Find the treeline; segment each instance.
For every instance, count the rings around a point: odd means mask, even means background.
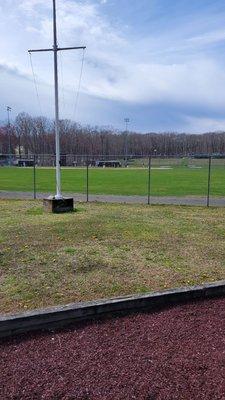
[[[161,155],[171,155],[210,154],[221,153],[225,154],[225,132],[217,132],[201,134],[179,134],[175,132],[155,133],[151,132],[144,134],[133,132],[121,132],[108,128],[103,128],[87,126],[82,126],[68,120],[63,120],[60,122],[61,154],[92,155],[123,155],[127,154],[138,155],[146,155],[150,154]],[[54,122],[44,117],[38,117],[34,118],[27,114],[21,113],[16,118],[14,123],[10,125],[0,127],[0,154],[16,154],[20,155],[41,154],[55,154]]]

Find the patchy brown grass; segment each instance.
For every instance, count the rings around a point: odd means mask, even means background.
[[[83,300],[87,300],[134,293],[142,293],[159,289],[189,285],[225,279],[225,208],[210,208],[171,206],[157,206],[106,204],[78,204],[78,209],[76,213],[56,215],[44,214],[40,201],[6,201],[0,200],[0,281],[1,287],[0,312],[11,312]]]

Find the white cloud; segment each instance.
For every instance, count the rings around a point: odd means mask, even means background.
[[[140,52],[145,52],[146,42],[142,43],[138,46],[134,43],[129,43],[121,31],[116,30],[100,13],[98,6],[94,3],[68,1],[58,2],[59,37],[60,44],[77,45],[87,45],[85,72],[85,77],[82,88],[84,92],[94,96],[116,100],[142,104],[158,102],[178,102],[211,105],[212,107],[225,106],[222,88],[225,77],[223,70],[217,63],[207,59],[199,59],[176,63],[161,64],[145,57],[145,62],[140,62]],[[77,55],[68,54],[63,56],[67,64],[65,68],[65,87],[70,88],[75,74],[79,75],[80,64],[74,65],[74,57],[81,57]],[[31,27],[47,42],[52,42],[52,25],[51,16],[40,15],[40,22],[36,28]],[[207,35],[192,37],[184,42],[183,49],[188,43],[192,46],[204,42],[222,39],[224,32],[219,31]],[[34,0],[27,6],[27,1],[23,0],[23,8],[29,7],[31,9],[44,2],[41,0]],[[139,54],[136,54],[136,47],[140,47]]]
[[[187,42],[193,45],[205,45],[217,43],[223,41],[225,41],[225,29],[219,29],[213,31],[207,32],[201,35],[195,36],[188,39],[187,38]]]
[[[83,45],[87,46],[81,91],[89,96],[118,101],[133,105],[172,104],[185,107],[205,107],[212,110],[225,108],[225,72],[217,60],[212,60],[211,56],[198,51],[203,47],[215,43],[219,43],[225,39],[225,30],[221,28],[207,31],[199,28],[199,34],[180,31],[181,27],[174,28],[173,32],[163,32],[156,35],[152,33],[137,39],[130,38],[126,28],[116,26],[101,11],[106,0],[91,1],[57,0],[59,44],[63,46]],[[14,4],[13,12],[8,17],[7,7],[2,7],[2,32],[0,26],[0,35],[4,32],[8,24],[9,19],[13,18],[14,23],[10,32],[10,37],[0,43],[0,54],[4,54],[4,60],[0,60],[4,65],[13,69],[15,73],[32,77],[30,67],[27,60],[27,48],[52,47],[52,2],[48,0],[18,0],[16,7],[14,0],[6,0],[4,4]],[[62,55],[64,70],[64,85],[71,97],[71,87],[77,85],[81,64],[81,51],[67,52]],[[35,69],[39,82],[46,82],[46,88],[52,81],[52,57],[48,54],[38,54],[33,56]],[[210,118],[205,122],[201,118],[199,123],[210,124]],[[40,89],[45,97],[48,95],[41,85]]]
[[[30,74],[27,74],[26,71],[22,70],[17,64],[10,63],[3,59],[0,59],[0,71],[2,71],[2,72],[16,76],[17,76],[20,78],[22,78],[30,80]]]
[[[195,117],[189,116],[185,118],[186,120],[186,130],[195,133],[213,132],[218,131],[223,131],[224,133],[225,127],[225,119],[221,119],[202,117]]]
[[[27,13],[32,14],[35,12],[35,8],[38,6],[44,6],[50,9],[51,3],[46,1],[47,0],[19,0],[19,4],[18,6],[21,11],[25,11]]]

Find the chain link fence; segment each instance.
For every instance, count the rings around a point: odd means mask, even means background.
[[[108,156],[61,154],[61,168],[62,190],[65,195],[71,195],[82,201],[131,202],[153,204],[180,204],[225,206],[225,156],[203,155],[188,157],[178,157],[160,156],[156,154],[148,156],[136,156],[130,155],[122,156],[114,155]],[[0,155],[0,196],[11,198],[41,198],[55,193],[55,155],[47,155],[40,154],[26,156]]]

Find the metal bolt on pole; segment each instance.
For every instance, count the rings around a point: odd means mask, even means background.
[[[148,169],[148,205],[150,205],[151,188],[151,156],[149,156]]]
[[[208,171],[208,183],[207,198],[207,207],[209,207],[210,203],[210,193],[211,177],[211,169],[212,157],[210,156],[209,155]]]

